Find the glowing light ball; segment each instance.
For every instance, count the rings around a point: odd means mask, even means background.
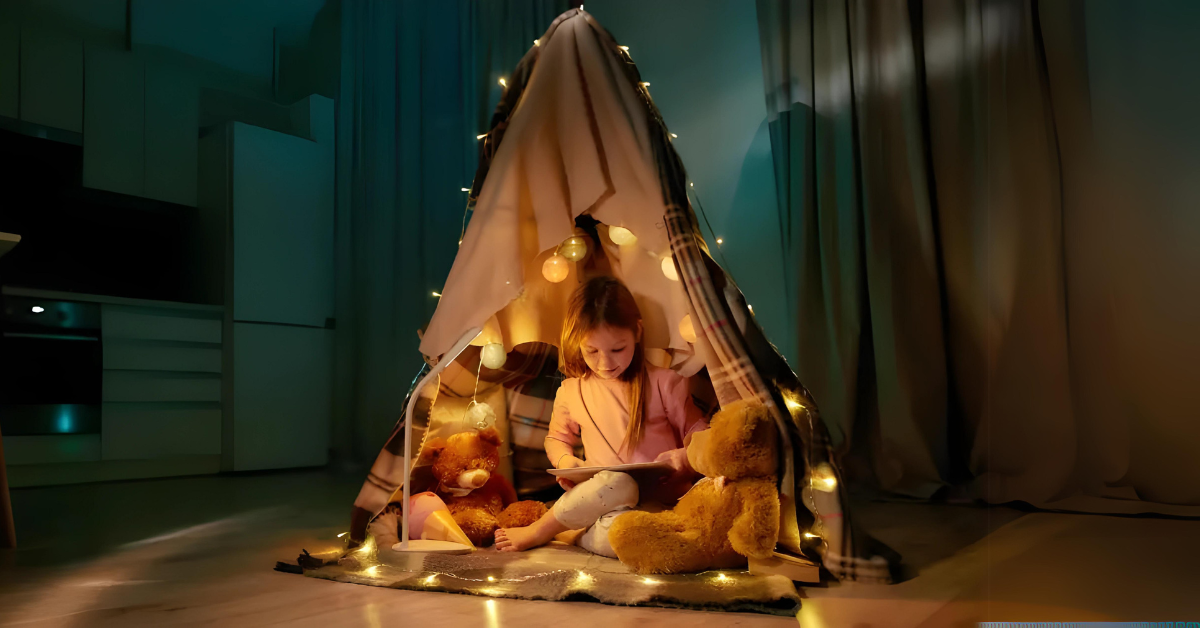
[[[611,240],[616,244],[620,246],[627,245],[631,245],[637,243],[637,237],[629,230],[623,227],[613,226],[615,227],[610,227],[608,233]]]
[[[499,343],[489,343],[482,348],[481,353],[481,360],[484,367],[491,369],[497,369],[502,367],[508,359],[503,345]]]
[[[588,244],[585,238],[578,236],[574,236],[564,241],[558,250],[558,254],[570,261],[577,262],[582,260],[588,255]]]
[[[685,315],[679,324],[679,331],[682,337],[689,343],[696,343],[697,337],[692,320],[689,313],[689,315]]]
[[[664,274],[667,278],[673,281],[678,281],[679,277],[672,257],[668,256],[663,258],[661,267]]]
[[[481,402],[475,402],[467,411],[464,416],[464,422],[471,427],[482,430],[495,425],[497,417],[495,412],[489,404]]]
[[[564,281],[567,277],[569,273],[569,263],[566,257],[557,254],[547,259],[543,264],[542,273],[545,279],[553,283],[558,283]]]

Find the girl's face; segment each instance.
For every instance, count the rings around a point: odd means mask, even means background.
[[[604,379],[617,379],[630,366],[641,331],[640,323],[636,333],[629,329],[603,326],[594,330],[584,338],[581,349],[586,364],[596,375]]]

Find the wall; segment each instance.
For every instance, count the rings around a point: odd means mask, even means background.
[[[671,132],[679,136],[674,142],[693,181],[702,211],[695,209],[717,260],[734,276],[769,337],[794,365],[795,357],[792,323],[795,314],[786,304],[772,160],[767,124],[755,3],[747,0],[705,0],[685,3],[636,0],[589,0],[584,7],[623,45],[627,45]],[[716,233],[712,235],[704,224],[704,214]],[[719,248],[714,242],[717,236],[725,241]]]

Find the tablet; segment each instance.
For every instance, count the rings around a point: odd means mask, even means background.
[[[601,471],[611,471],[628,473],[632,475],[664,475],[672,472],[673,468],[667,461],[635,463],[606,466],[590,466],[565,469],[548,469],[549,473],[558,477],[567,479],[573,482],[578,483],[588,480]]]

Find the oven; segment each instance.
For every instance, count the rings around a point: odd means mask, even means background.
[[[100,433],[103,367],[99,304],[4,295],[0,299],[0,431],[5,437],[22,436]]]

